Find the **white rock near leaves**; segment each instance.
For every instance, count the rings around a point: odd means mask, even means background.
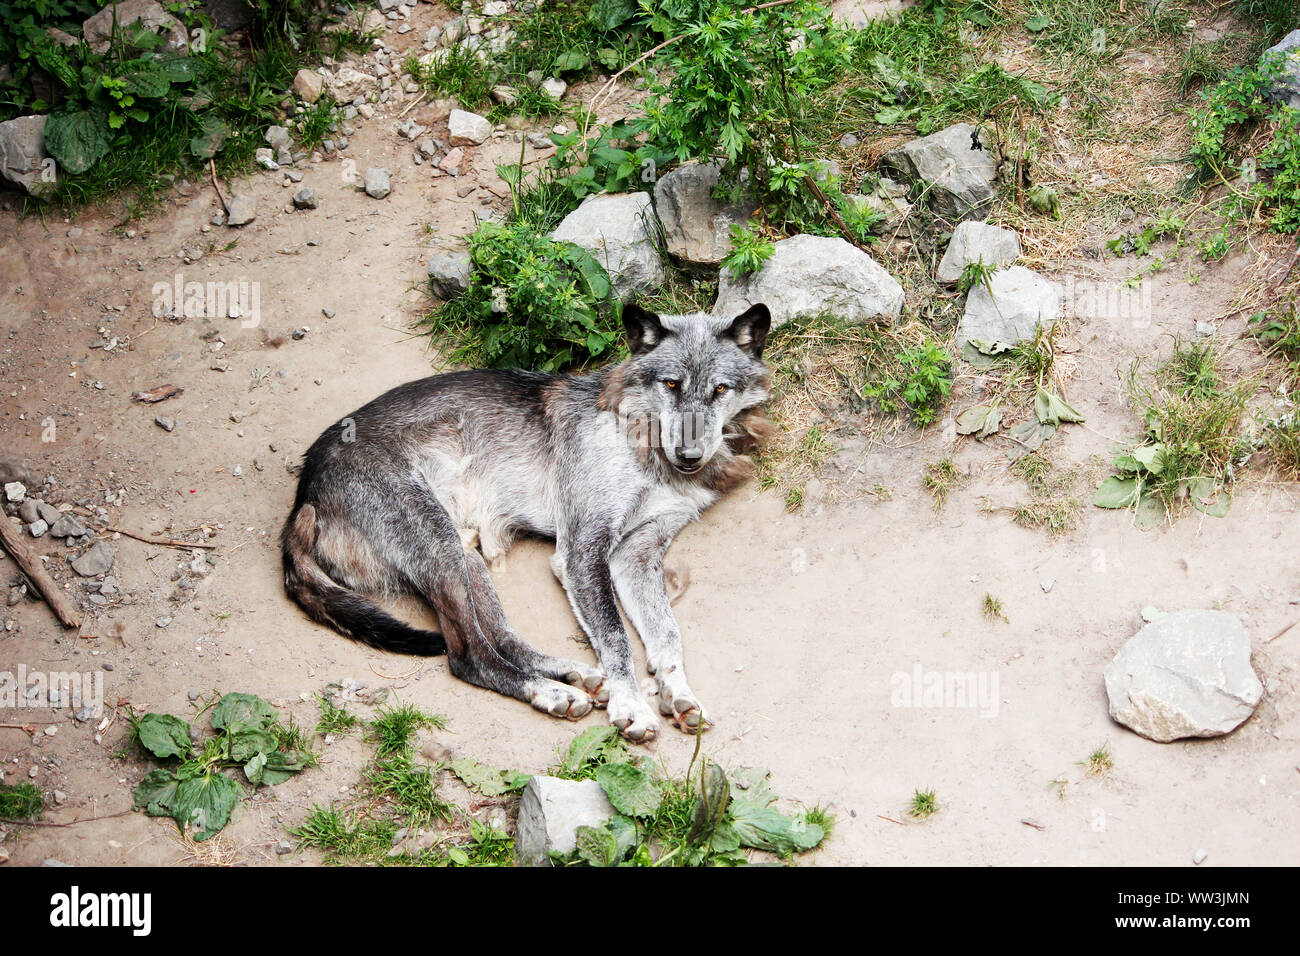
[[[19,186],[32,195],[38,196],[57,187],[54,164],[45,162],[49,158],[44,147],[44,129],[47,117],[43,115],[30,115],[16,118],[0,123],[0,175],[6,180]]]
[[[1279,74],[1270,91],[1271,96],[1286,103],[1292,108],[1300,109],[1300,28],[1288,34],[1276,45],[1268,49],[1261,58],[1262,62],[1275,61],[1279,68]]]
[[[168,53],[188,53],[188,36],[184,25],[154,0],[119,0],[108,5],[82,23],[82,37],[95,53],[105,53],[110,45],[115,21],[118,34],[123,36],[131,25],[140,24],[155,33],[161,33],[164,37],[164,47]]]
[[[535,774],[525,788],[520,801],[515,846],[520,864],[537,866],[550,864],[550,852],[565,854],[572,852],[576,846],[576,829],[581,826],[600,827],[614,816],[615,810],[599,785],[594,780],[572,781]]]
[[[950,283],[957,282],[966,266],[977,262],[1000,267],[1014,261],[1021,255],[1021,243],[1018,234],[1013,231],[976,221],[965,221],[957,225],[937,271],[939,281]]]
[[[882,168],[895,170],[906,180],[920,185],[929,204],[938,215],[954,221],[975,215],[994,200],[998,162],[997,151],[989,135],[971,124],[960,123],[925,137],[912,140],[885,154],[881,161]]]
[[[573,243],[587,250],[606,270],[617,295],[623,299],[657,290],[665,279],[665,268],[654,239],[660,227],[648,192],[590,196],[551,233],[552,238]]]
[[[1250,663],[1251,636],[1237,615],[1224,611],[1188,610],[1168,614],[1145,626],[1123,646],[1103,672],[1111,717],[1143,736],[1161,743],[1188,737],[1210,737],[1228,734],[1250,717],[1262,697],[1263,687]]]
[[[900,284],[868,255],[840,238],[800,235],[776,242],[773,254],[756,273],[736,279],[728,268],[721,270],[718,295],[713,311],[715,315],[739,315],[754,304],[765,303],[771,311],[774,329],[797,319],[829,314],[855,324],[891,322],[899,316],[904,302],[904,292]]]
[[[656,211],[663,226],[666,250],[675,260],[687,266],[717,267],[732,248],[730,228],[748,220],[758,206],[752,199],[725,204],[713,198],[712,191],[717,184],[721,173],[721,163],[702,164],[691,162],[680,166],[658,179],[653,190]]]
[[[965,311],[957,329],[958,348],[964,347],[969,342],[991,345],[997,343],[1012,345],[1033,337],[1040,326],[1051,328],[1062,316],[1062,292],[1059,286],[1025,267],[1013,266],[995,272],[986,283],[980,282],[968,291]]]

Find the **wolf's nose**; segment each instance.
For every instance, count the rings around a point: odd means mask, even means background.
[[[685,446],[678,453],[678,457],[685,462],[690,463],[698,462],[703,456],[703,449],[699,446]]]

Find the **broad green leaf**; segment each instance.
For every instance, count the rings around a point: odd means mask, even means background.
[[[97,110],[81,110],[77,111],[51,114],[47,119],[44,131],[46,150],[56,161],[63,171],[74,174],[86,172],[109,151],[110,137],[106,114]]]
[[[1157,475],[1163,471],[1163,455],[1165,448],[1164,444],[1156,443],[1135,448],[1131,457],[1143,468],[1152,474]]]
[[[1164,505],[1153,493],[1143,493],[1138,502],[1134,514],[1134,525],[1142,530],[1153,530],[1162,526],[1166,523],[1166,510]]]
[[[647,772],[629,763],[606,763],[597,768],[594,777],[614,807],[620,812],[629,816],[648,816],[658,809],[662,798],[662,791]]]
[[[691,828],[687,836],[688,842],[693,845],[703,844],[711,841],[714,833],[721,824],[731,799],[730,786],[725,774],[717,764],[709,763],[703,771],[701,782],[702,795],[696,806]]]
[[[814,848],[824,839],[825,833],[821,827],[799,819],[792,819],[770,807],[761,807],[747,801],[737,800],[732,803],[731,824],[741,845],[771,851],[783,855]]]
[[[554,70],[557,74],[567,72],[577,71],[585,69],[590,63],[589,57],[575,50],[569,50],[559,56],[555,61]]]
[[[190,139],[189,146],[192,155],[197,159],[206,160],[214,157],[224,144],[230,133],[229,127],[219,118],[212,116],[205,116],[200,122],[200,132]]]
[[[137,732],[141,745],[156,757],[163,759],[186,756],[191,752],[190,725],[179,718],[168,714],[147,713],[138,723]]]
[[[977,405],[967,409],[956,418],[956,430],[958,434],[965,435],[976,434],[981,439],[997,432],[1001,424],[1001,415],[999,405]]]
[[[577,736],[571,743],[564,761],[564,770],[571,772],[579,771],[590,762],[599,758],[607,745],[617,738],[617,728],[608,724],[589,728]]]
[[[173,803],[173,817],[183,829],[192,828],[195,832],[193,839],[197,842],[201,842],[213,836],[225,826],[242,792],[237,782],[225,774],[213,770],[179,784]]]
[[[1059,426],[1063,423],[1079,423],[1084,421],[1083,416],[1060,398],[1038,385],[1036,392],[1035,403],[1035,413],[1041,423]]]
[[[166,95],[170,88],[170,80],[167,73],[155,67],[147,67],[123,74],[120,78],[123,82],[125,91],[131,95],[153,99],[160,98]]]
[[[1098,488],[1093,503],[1099,507],[1109,509],[1119,509],[1131,507],[1136,501],[1139,489],[1139,481],[1135,478],[1124,478],[1112,476],[1105,479]]]
[[[617,838],[607,829],[588,826],[579,826],[575,832],[575,847],[578,857],[590,866],[597,867],[609,867],[619,859]]]
[[[1024,453],[1035,451],[1056,433],[1057,426],[1032,420],[1024,422],[1011,428],[1009,433],[1016,441],[1020,442]]]
[[[258,754],[266,755],[275,752],[278,748],[278,743],[275,737],[266,730],[256,729],[238,731],[229,735],[230,759],[242,762],[247,761]]]
[[[1025,23],[1025,29],[1032,33],[1038,33],[1045,29],[1050,23],[1050,19],[1047,15],[1039,14],[1028,19]]]
[[[1231,496],[1227,489],[1221,487],[1211,478],[1202,476],[1191,479],[1188,483],[1188,489],[1191,502],[1198,511],[1214,517],[1223,517],[1230,510]]]
[[[146,775],[134,792],[134,807],[143,810],[150,816],[166,816],[171,815],[178,785],[176,774],[170,770],[158,768]]]
[[[257,696],[240,693],[231,693],[224,696],[212,711],[211,724],[214,730],[226,730],[233,735],[243,731],[265,729],[275,722],[278,714],[269,703]]]
[[[481,764],[469,758],[460,758],[450,763],[447,767],[469,787],[486,796],[497,796],[523,789],[531,778],[529,774],[520,771],[495,768]]]

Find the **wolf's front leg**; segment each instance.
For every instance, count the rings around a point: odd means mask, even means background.
[[[660,721],[642,695],[635,678],[629,637],[623,627],[607,557],[609,552],[609,540],[592,537],[573,542],[564,548],[565,559],[563,583],[578,621],[590,640],[605,676],[609,695],[607,707],[611,722],[629,739],[636,742],[648,742],[657,736]]]
[[[684,732],[695,733],[710,726],[702,706],[691,690],[686,679],[681,635],[665,585],[663,555],[679,527],[675,525],[651,521],[640,526],[620,542],[611,559],[611,569],[618,596],[625,611],[640,635],[646,649],[648,666],[658,685],[660,713],[672,718],[675,725]]]

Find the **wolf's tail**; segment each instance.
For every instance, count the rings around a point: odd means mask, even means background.
[[[312,619],[364,644],[388,651],[423,656],[432,656],[447,652],[442,633],[414,628],[393,617],[362,595],[339,585],[322,569],[313,556],[316,540],[316,510],[310,503],[301,505],[288,519],[281,536],[282,558],[287,593]]]

